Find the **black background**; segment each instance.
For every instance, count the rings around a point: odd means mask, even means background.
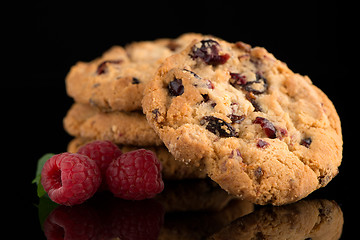
[[[44,1],[26,5],[16,6],[19,10],[4,22],[9,29],[6,39],[10,39],[11,45],[3,44],[4,51],[11,49],[11,54],[3,68],[3,73],[11,76],[2,78],[2,107],[6,144],[2,151],[11,153],[3,157],[4,166],[3,183],[6,189],[4,196],[12,210],[8,222],[14,236],[43,237],[37,217],[35,185],[30,185],[35,173],[37,159],[47,152],[57,153],[66,151],[66,146],[71,137],[64,132],[62,125],[62,120],[73,101],[66,95],[64,79],[71,66],[78,61],[89,61],[99,56],[112,45],[123,45],[133,41],[150,40],[158,38],[174,38],[185,32],[196,32],[215,35],[228,41],[233,42],[241,40],[254,46],[263,46],[277,58],[287,63],[293,71],[310,77],[315,85],[321,88],[333,102],[340,116],[342,123],[344,143],[343,162],[338,176],[326,187],[310,195],[311,198],[334,199],[341,207],[345,215],[344,236],[349,236],[352,229],[351,219],[356,210],[358,184],[356,167],[358,159],[352,152],[358,147],[355,136],[358,131],[356,117],[351,114],[356,107],[356,85],[350,85],[347,81],[355,81],[359,74],[354,74],[347,57],[352,48],[347,30],[349,26],[343,14],[350,6],[329,1],[325,3],[315,1],[292,3],[295,1],[279,2],[273,1],[246,3],[242,2],[212,1],[198,3],[168,2],[159,5],[152,2],[94,2],[58,4],[53,1]],[[2,209],[7,210],[6,204]]]

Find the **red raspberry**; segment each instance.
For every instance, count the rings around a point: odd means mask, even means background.
[[[162,166],[155,154],[151,151],[143,149],[133,151],[129,152],[122,155],[111,163],[108,168],[106,174],[106,180],[110,191],[117,197],[130,200],[140,200],[153,197],[164,189],[164,184],[162,180],[161,172]]]
[[[71,205],[79,204],[90,198],[97,190],[101,182],[101,174],[99,169],[95,162],[86,156],[74,153],[61,153],[50,158],[44,165],[41,174],[41,183],[51,200],[59,204],[72,206]]]
[[[100,169],[102,176],[103,180],[100,188],[101,190],[105,190],[107,188],[106,184],[105,175],[107,169],[110,163],[121,155],[122,155],[122,151],[118,148],[119,147],[110,141],[102,141],[98,140],[89,143],[79,148],[78,153],[84,155],[88,156],[91,159],[95,161]]]

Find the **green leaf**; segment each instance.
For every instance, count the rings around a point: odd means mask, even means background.
[[[42,197],[39,199],[38,210],[38,214],[41,227],[43,230],[43,224],[45,221],[47,217],[55,208],[59,206],[60,205],[50,200],[51,199],[46,197]]]
[[[38,160],[36,173],[35,177],[36,176],[34,180],[35,180],[37,176],[41,175],[41,172],[44,165],[47,160],[51,158],[51,157],[55,155],[56,154],[51,153],[47,153],[45,154]]]
[[[46,153],[48,154],[44,154],[38,161],[37,164],[37,168],[35,177],[32,182],[37,184],[37,194],[40,199],[42,197],[47,194],[46,193],[41,183],[41,172],[44,165],[47,160],[51,158],[51,157],[55,155],[56,154],[50,153]]]

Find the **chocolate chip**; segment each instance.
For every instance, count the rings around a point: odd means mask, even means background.
[[[108,60],[104,61],[100,64],[99,64],[96,72],[98,75],[106,73],[107,69],[107,64],[119,64],[123,61],[121,60]]]
[[[312,140],[309,136],[308,138],[305,138],[301,140],[300,145],[302,145],[308,148],[309,148],[312,142]]]
[[[270,138],[276,138],[276,133],[277,131],[273,124],[267,119],[262,117],[256,117],[256,119],[252,122],[256,124],[260,124],[262,128],[265,132],[266,135]]]
[[[134,77],[132,79],[132,84],[139,84],[140,82],[140,80]]]
[[[184,87],[182,83],[182,79],[173,78],[175,79],[169,83],[168,88],[170,96],[178,96],[183,94],[184,92]]]
[[[203,60],[206,64],[210,65],[215,66],[226,63],[230,56],[229,54],[225,54],[221,55],[219,54],[220,50],[221,50],[220,45],[217,41],[210,39],[206,40],[203,40],[200,42],[202,46],[198,47],[195,44],[192,49],[192,52],[189,54],[192,59],[196,59],[199,58]]]
[[[200,122],[201,125],[206,125],[206,129],[211,132],[221,137],[232,137],[236,136],[236,134],[235,130],[230,124],[219,118],[211,116],[206,116],[202,118]]]

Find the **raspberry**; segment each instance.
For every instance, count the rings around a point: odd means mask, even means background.
[[[89,143],[79,148],[78,153],[84,155],[88,156],[91,159],[95,161],[100,169],[102,176],[103,181],[100,187],[100,190],[104,190],[108,187],[106,185],[105,174],[107,169],[110,163],[117,158],[122,154],[121,150],[113,143],[110,141],[101,141],[97,140]]]
[[[41,183],[51,200],[59,204],[72,206],[71,205],[79,204],[90,198],[97,190],[101,182],[101,174],[97,164],[86,156],[74,153],[61,153],[50,158],[44,165],[41,174]]]
[[[143,149],[139,149],[131,152],[125,153],[111,163],[110,164],[106,172],[106,180],[110,191],[117,197],[130,200],[140,200],[153,197],[164,189],[164,184],[162,180],[161,172],[162,166],[155,154],[151,151]]]

